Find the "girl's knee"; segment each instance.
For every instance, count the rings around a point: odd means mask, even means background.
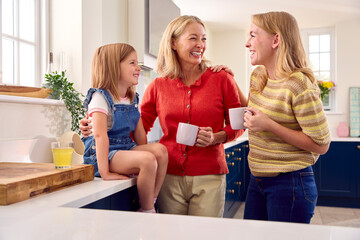
[[[155,153],[154,153],[157,158],[160,159],[158,158],[165,159],[167,161],[168,156],[168,152],[166,147],[163,145],[159,143],[156,143],[155,148]]]
[[[144,152],[142,164],[143,168],[147,169],[148,170],[152,170],[156,171],[158,163],[155,155],[149,152]]]

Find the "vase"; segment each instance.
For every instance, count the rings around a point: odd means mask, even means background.
[[[346,123],[347,122],[340,122],[337,128],[337,133],[338,137],[348,137],[349,135],[349,128]]]

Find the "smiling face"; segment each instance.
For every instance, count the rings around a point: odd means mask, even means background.
[[[190,22],[185,28],[183,32],[177,39],[172,41],[172,49],[176,51],[179,63],[182,67],[189,66],[196,66],[200,64],[204,53],[206,48],[206,33],[204,27],[200,23],[194,22]]]
[[[120,63],[120,78],[119,85],[120,85],[126,89],[129,87],[133,86],[138,84],[138,80],[140,73],[141,69],[138,64],[137,53],[133,51],[122,61]]]
[[[278,44],[277,38],[277,34],[273,35],[260,28],[253,23],[250,28],[250,37],[245,45],[249,49],[250,53],[251,65],[263,65],[267,68],[271,68],[275,60],[276,55],[276,51]]]

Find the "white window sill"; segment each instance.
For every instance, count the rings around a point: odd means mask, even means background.
[[[325,115],[343,115],[344,113],[343,112],[331,111],[324,111],[325,113]]]
[[[57,100],[44,98],[40,98],[24,97],[16,96],[0,95],[0,102],[13,103],[31,104],[40,105],[58,105],[62,106],[65,105],[63,101],[61,100]]]

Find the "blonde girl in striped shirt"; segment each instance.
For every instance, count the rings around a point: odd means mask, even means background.
[[[312,71],[308,67],[305,52],[301,40],[300,32],[295,18],[287,12],[270,12],[253,15],[249,38],[245,46],[250,50],[251,65],[259,65],[253,72],[251,78],[248,108],[253,114],[245,114],[245,125],[249,131],[249,140],[250,150],[248,158],[251,174],[245,208],[244,218],[249,219],[309,223],[313,215],[317,199],[317,191],[311,166],[316,162],[320,154],[326,153],[329,147],[330,135],[326,117],[323,110],[316,81]]]

